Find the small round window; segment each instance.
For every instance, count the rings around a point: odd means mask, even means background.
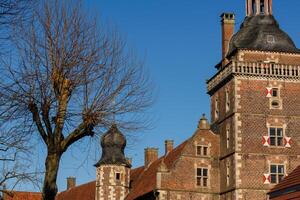
[[[277,100],[273,100],[271,103],[272,107],[275,108],[279,108],[280,106],[280,102]]]

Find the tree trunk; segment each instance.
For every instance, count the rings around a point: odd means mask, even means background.
[[[61,156],[59,153],[48,153],[45,163],[45,167],[46,171],[44,179],[43,190],[43,195],[42,200],[54,200],[58,190],[57,187],[56,181],[58,173],[59,165],[60,160]]]

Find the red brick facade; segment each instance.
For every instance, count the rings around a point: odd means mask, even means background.
[[[266,200],[268,192],[280,181],[300,164],[300,56],[300,52],[284,32],[280,30],[272,14],[272,0],[246,0],[246,6],[247,16],[238,35],[233,35],[234,27],[234,15],[229,13],[222,15],[222,61],[216,67],[218,71],[207,83],[208,93],[211,98],[211,126],[204,116],[200,121],[198,127],[193,135],[174,149],[172,140],[165,141],[165,154],[158,159],[158,148],[145,148],[145,165],[135,169],[122,165],[107,163],[97,166],[97,176],[96,181],[84,186],[75,187],[59,194],[57,199],[72,200],[72,195],[85,200],[245,200]],[[298,193],[292,194],[297,198]],[[87,187],[84,191],[81,187]],[[253,32],[258,34],[248,34]]]

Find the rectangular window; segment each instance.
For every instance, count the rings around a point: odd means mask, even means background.
[[[208,169],[204,168],[197,168],[196,180],[197,180],[196,182],[197,186],[206,187],[208,186]]]
[[[205,146],[198,145],[196,148],[196,152],[197,156],[207,156],[208,154],[208,148],[209,147]]]
[[[208,154],[208,147],[203,146],[203,156],[207,156]]]
[[[198,149],[196,151],[198,152],[196,152],[198,156],[200,156],[202,151],[202,146],[197,146],[196,148]]]
[[[226,176],[227,186],[229,186],[230,180],[230,165],[231,164],[227,163],[227,171]]]
[[[227,150],[229,148],[230,144],[230,133],[229,129],[226,129],[226,138]]]
[[[218,104],[218,100],[216,97],[215,102],[215,119],[216,121],[219,117],[219,111]]]
[[[271,183],[273,184],[277,184],[283,179],[285,172],[284,165],[280,165],[272,164],[270,165],[270,169]]]
[[[264,14],[265,8],[264,0],[260,0],[260,13],[263,14]]]
[[[279,93],[278,88],[272,88],[272,97],[279,97]]]
[[[118,172],[114,175],[116,175],[116,180],[119,181],[121,180],[121,173]]]
[[[283,129],[281,128],[271,127],[269,128],[270,140],[270,146],[283,146]]]
[[[225,95],[227,96],[225,97],[226,101],[226,111],[227,113],[230,109],[230,105],[229,92],[227,89]]]

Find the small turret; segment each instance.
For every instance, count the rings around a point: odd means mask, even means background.
[[[102,156],[98,163],[95,166],[97,167],[103,164],[112,164],[123,165],[129,167],[131,167],[131,165],[126,158],[124,152],[124,150],[126,146],[126,140],[125,136],[121,133],[115,124],[113,124],[107,133],[105,133],[102,137],[101,142],[102,152]]]
[[[121,133],[114,123],[109,130],[103,135],[101,140],[102,154],[101,159],[94,165],[97,167],[96,190],[96,200],[112,199],[119,200],[124,200],[129,192],[130,176],[130,170],[131,166],[130,162],[126,158],[124,152],[126,145],[126,140],[125,136]]]

